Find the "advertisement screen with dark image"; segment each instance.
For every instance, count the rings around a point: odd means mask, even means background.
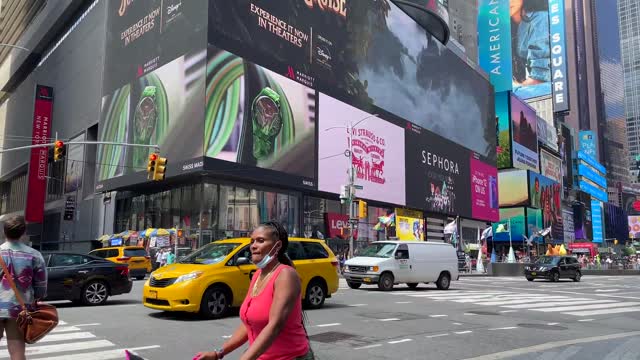
[[[520,169],[531,170],[537,172],[539,167],[538,150],[536,115],[535,110],[512,94],[511,96],[511,106],[510,110],[511,118],[512,148],[513,166]]]
[[[341,185],[348,183],[347,171],[351,165],[356,170],[355,185],[361,185],[362,189],[357,190],[358,197],[401,205],[405,205],[405,133],[404,129],[387,121],[321,93],[319,97],[319,113],[318,190],[339,194]],[[351,135],[347,129],[350,125],[354,126]]]
[[[249,166],[273,170],[299,176],[308,179],[315,179],[315,140],[317,100],[315,91],[290,79],[247,61],[229,52],[210,45],[208,51],[205,126],[204,134],[205,156]]]
[[[407,177],[406,181],[407,197],[407,206],[418,209],[445,214],[458,215],[471,218],[472,214],[470,161],[471,157],[469,151],[452,142],[415,125],[409,125],[406,131],[406,161]]]
[[[195,1],[168,0],[121,1],[112,0],[107,2],[107,30],[104,72],[104,88],[103,95],[112,93],[123,85],[164,65],[185,54],[200,48],[204,48],[206,44],[206,14],[202,9],[202,3]]]
[[[495,115],[492,91],[489,82],[433,37],[390,1],[372,2],[347,0],[343,12],[317,6],[310,7],[302,0],[283,0],[276,2],[238,0],[231,3],[210,1],[209,14],[209,42],[263,66],[278,66],[279,71],[301,83],[339,98],[349,98],[367,108],[373,105],[475,151],[493,162],[496,156]],[[469,131],[458,131],[462,127]]]

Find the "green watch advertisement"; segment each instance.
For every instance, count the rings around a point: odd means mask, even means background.
[[[210,45],[208,51],[207,79],[204,140],[206,157],[244,165],[286,173],[295,177],[289,179],[295,186],[306,180],[313,182],[315,175],[316,149],[315,143],[317,96],[315,91],[286,77],[247,61],[229,52]],[[219,162],[220,167],[229,166]]]

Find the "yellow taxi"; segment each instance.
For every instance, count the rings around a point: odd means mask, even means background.
[[[144,247],[132,246],[121,246],[117,247],[110,247],[97,249],[89,252],[89,255],[93,255],[120,264],[128,264],[130,274],[137,279],[141,280],[145,278],[146,274],[152,270],[152,264],[149,255]]]
[[[248,291],[251,278],[256,270],[256,266],[251,263],[250,238],[237,238],[213,242],[204,246],[173,264],[160,268],[152,273],[143,290],[143,305],[149,308],[166,311],[199,312],[204,318],[223,318],[232,307],[240,307]],[[339,289],[339,261],[323,240],[289,238],[288,255],[292,259],[301,279],[304,303],[307,308],[321,308],[327,299]]]

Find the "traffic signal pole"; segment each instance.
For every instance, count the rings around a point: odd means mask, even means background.
[[[95,141],[75,141],[71,142],[65,142],[64,145],[109,145],[116,146],[137,147],[150,148],[156,151],[160,151],[158,145],[154,145],[136,144],[115,142]],[[13,151],[24,150],[35,148],[48,147],[53,147],[56,145],[56,141],[52,143],[49,143],[33,145],[23,146],[11,148],[0,149],[0,153],[13,152]]]

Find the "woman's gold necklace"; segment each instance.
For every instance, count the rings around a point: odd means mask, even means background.
[[[252,296],[254,297],[258,295],[266,281],[270,278],[275,271],[275,270],[279,265],[280,264],[276,264],[270,271],[267,275],[259,277],[255,284],[254,285],[252,291]]]

